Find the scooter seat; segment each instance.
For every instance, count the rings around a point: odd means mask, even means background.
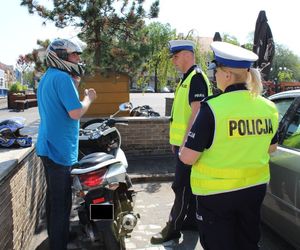
[[[109,159],[100,163],[96,163],[90,164],[92,163],[86,163],[86,167],[77,168],[73,168],[71,172],[72,175],[83,174],[91,172],[102,168],[116,163],[122,163],[118,160],[114,159]]]
[[[113,155],[102,152],[96,152],[98,153],[93,153],[85,156],[78,162],[79,168],[85,167],[83,166],[84,164],[91,165],[88,163],[93,163],[94,165],[100,163],[104,162],[111,159],[114,159],[114,157]]]

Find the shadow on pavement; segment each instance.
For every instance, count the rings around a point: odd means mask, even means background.
[[[159,191],[161,187],[161,183],[147,183],[147,184],[143,191],[147,192],[148,193],[154,193],[159,192]]]
[[[41,244],[37,246],[34,250],[49,250],[48,239],[47,237],[45,240],[40,243]]]

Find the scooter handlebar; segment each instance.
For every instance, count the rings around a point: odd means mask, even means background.
[[[126,126],[128,126],[128,122],[116,122],[116,124]]]

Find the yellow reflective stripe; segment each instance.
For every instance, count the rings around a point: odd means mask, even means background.
[[[170,130],[173,137],[173,133],[174,135],[178,135],[178,134],[182,137],[184,137],[185,133],[185,130],[187,129],[181,129],[171,128],[171,130]]]
[[[187,127],[186,125],[176,122],[172,122],[170,128],[170,144],[174,145],[181,146]]]
[[[171,126],[173,130],[174,129],[182,129],[180,130],[185,129],[187,128],[187,125],[180,123],[176,122],[172,122]]]
[[[265,176],[261,174],[246,178],[236,179],[207,179],[191,178],[191,185],[193,193],[196,194],[205,195],[217,193],[221,193],[225,191],[236,190],[241,188],[245,188],[256,184],[263,183],[267,183],[269,180],[269,175]]]
[[[181,146],[183,141],[183,137],[182,136],[178,134],[178,135],[173,134],[171,138],[170,136],[170,144],[172,145]]]
[[[181,135],[175,134],[171,137],[174,139],[182,140],[183,139]]]
[[[269,169],[267,165],[261,167],[241,168],[237,167],[233,168],[215,168],[196,164],[198,165],[194,166],[197,170],[198,171],[194,171],[194,176],[200,178],[202,177],[200,176],[208,176],[216,178],[242,178],[246,176],[257,176],[258,172],[261,175],[265,175],[269,173]]]

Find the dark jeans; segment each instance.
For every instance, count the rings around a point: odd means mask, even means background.
[[[51,250],[66,250],[68,241],[69,233],[69,220],[72,203],[72,199],[71,186],[72,182],[70,173],[71,167],[59,165],[54,162],[47,157],[41,157],[44,167],[47,186],[46,195],[46,206],[47,228],[49,240],[49,245]]]
[[[197,227],[196,218],[196,199],[191,190],[190,182],[191,166],[185,164],[181,162],[178,156],[178,152],[179,148],[177,146],[175,149],[176,164],[175,175],[175,179],[172,185],[172,188],[175,194],[175,199],[171,210],[169,222],[173,228],[174,232],[179,232],[183,227],[186,229],[194,229]]]
[[[258,243],[260,239],[260,210],[266,191],[266,184],[231,192],[205,196],[197,196],[197,218],[199,222],[199,228],[200,240],[202,247],[206,250],[258,250],[259,248]]]

